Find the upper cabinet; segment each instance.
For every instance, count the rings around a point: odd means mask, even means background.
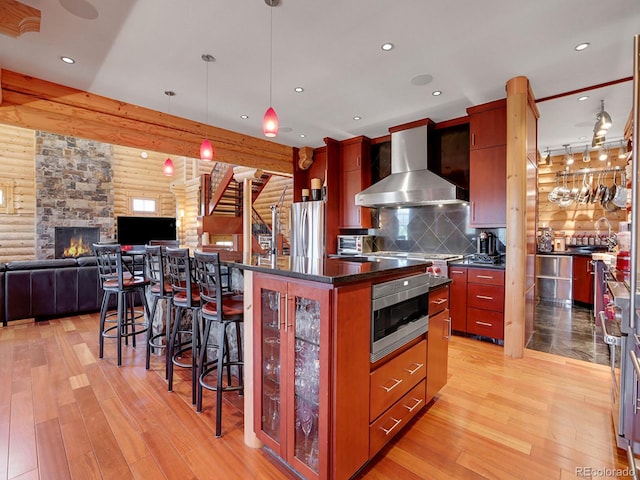
[[[340,171],[341,175],[340,186],[340,228],[372,228],[373,224],[371,210],[372,209],[355,205],[355,195],[371,185],[371,151],[370,138],[360,136],[340,142]]]
[[[468,108],[470,131],[470,144],[469,193],[471,210],[470,215],[470,226],[475,228],[506,227],[506,98],[478,106]]]

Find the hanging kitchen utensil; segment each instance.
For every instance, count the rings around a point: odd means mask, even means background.
[[[624,173],[620,176],[622,177],[620,186],[617,184],[616,193],[612,201],[614,205],[620,208],[626,207],[627,197],[626,179]]]
[[[582,187],[579,194],[578,193],[577,201],[580,203],[586,203],[588,200],[589,191],[589,187],[587,183],[587,176],[586,172],[583,176],[582,185]]]
[[[566,173],[563,177],[563,185],[560,191],[561,195],[558,203],[560,207],[566,208],[573,203],[573,199],[570,194],[571,190],[567,186],[567,177]]]
[[[576,174],[572,175],[572,186],[570,194],[572,199],[576,201],[577,201],[580,190],[576,185]]]
[[[596,203],[600,200],[602,191],[601,190],[602,185],[601,182],[601,172],[600,174],[599,172],[597,181],[594,186],[592,192],[591,202],[592,204]]]
[[[558,183],[558,176],[556,176],[555,181],[555,187],[549,192],[548,197],[549,201],[552,203],[557,203],[560,199],[560,187]]]

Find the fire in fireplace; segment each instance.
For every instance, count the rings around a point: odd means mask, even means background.
[[[55,258],[73,258],[93,255],[92,244],[99,242],[100,234],[100,229],[97,227],[55,227]]]

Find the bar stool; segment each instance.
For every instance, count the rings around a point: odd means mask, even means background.
[[[122,359],[122,337],[128,345],[128,337],[132,337],[132,344],[135,349],[137,335],[146,334],[149,324],[145,318],[145,313],[150,316],[145,294],[145,288],[149,283],[145,278],[133,275],[123,264],[122,252],[120,244],[93,244],[94,251],[96,256],[101,287],[104,293],[101,306],[100,317],[99,358],[103,358],[104,348],[104,338],[117,338],[117,365],[121,367]],[[107,314],[108,305],[111,295],[116,295],[117,301],[117,311],[113,314]],[[135,297],[137,293],[140,297],[144,311],[135,311]],[[107,327],[107,323],[115,324]]]
[[[197,389],[196,412],[202,412],[203,387],[216,392],[216,436],[221,437],[222,395],[224,391],[237,391],[243,395],[243,370],[242,341],[240,326],[243,321],[244,305],[240,296],[232,296],[225,294],[222,279],[221,267],[218,253],[206,252],[194,252],[194,267],[202,301],[201,314],[204,321],[204,327],[197,368]],[[229,345],[228,328],[233,324],[235,328],[237,347],[237,358],[232,361]],[[232,385],[231,366],[238,366],[238,385]],[[209,360],[207,354],[207,349],[211,346],[217,350],[216,358]],[[209,382],[208,376],[215,370],[217,374],[217,380],[215,384]],[[210,334],[214,323],[217,327],[217,335],[210,339]],[[225,366],[227,373],[227,383],[223,384]]]
[[[149,371],[151,351],[153,348],[164,350],[165,354],[165,379],[168,379],[168,356],[165,351],[169,342],[171,330],[171,324],[172,302],[173,294],[171,285],[167,280],[166,256],[164,246],[155,246],[147,245],[145,248],[145,255],[146,277],[150,283],[149,286],[149,292],[153,298],[153,303],[151,308],[150,321],[147,338],[146,361],[145,367]],[[160,300],[164,300],[166,311],[165,319],[162,325],[162,330],[158,333],[153,333],[153,324],[158,304]]]
[[[199,340],[199,313],[201,303],[199,289],[193,278],[189,250],[181,248],[166,248],[166,255],[173,298],[172,302],[175,310],[175,314],[171,329],[171,335],[167,344],[168,390],[173,391],[173,376],[174,366],[192,369],[192,404],[196,404],[196,392],[197,356]],[[191,325],[189,329],[182,325],[182,320],[191,316]],[[189,364],[181,358],[187,354],[191,354],[191,360]],[[182,340],[186,334],[188,341]]]

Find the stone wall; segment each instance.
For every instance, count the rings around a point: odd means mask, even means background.
[[[36,197],[36,255],[38,259],[54,258],[54,234],[56,226],[99,227],[102,242],[114,238],[114,195],[112,161],[112,145],[93,141],[64,136],[38,131],[36,135],[35,157]]]

